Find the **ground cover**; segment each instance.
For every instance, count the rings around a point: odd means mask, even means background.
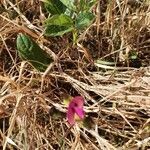
[[[34,149],[45,150],[43,149],[94,150],[124,150],[145,150],[150,149],[150,4],[149,0],[119,0],[76,1],[77,10],[67,18],[64,14],[64,9],[69,7],[72,1],[66,2],[65,7],[61,7],[63,15],[59,16],[58,23],[53,16],[58,9],[48,10],[43,1],[13,0],[1,0],[0,3],[0,143],[1,149],[22,149],[20,150]],[[66,116],[67,110],[66,99],[79,95],[84,98],[84,120],[78,121],[72,126],[68,123]],[[27,36],[38,45],[32,47],[30,40],[28,41],[31,45],[27,50],[29,55],[22,53],[22,46],[18,52],[17,39],[19,35]],[[31,54],[33,47],[37,50],[42,49],[47,55],[40,53],[36,55],[35,60]],[[41,69],[41,63],[45,64],[44,56],[50,58],[49,65]],[[49,16],[54,18],[47,21],[49,25],[44,25]],[[61,21],[61,28],[53,28],[55,25],[60,26]],[[81,1],[84,10],[81,14]]]

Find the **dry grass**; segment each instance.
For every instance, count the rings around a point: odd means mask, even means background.
[[[150,8],[149,1],[128,0],[120,1],[116,0],[108,1],[102,0],[96,4],[93,10],[97,17],[94,23],[79,36],[77,46],[72,46],[70,42],[70,35],[56,38],[47,38],[43,36],[44,29],[42,25],[45,18],[45,13],[40,2],[36,0],[32,1],[22,0],[0,0],[0,7],[0,138],[0,145],[3,150],[9,149],[32,150],[36,149],[41,150],[47,149],[88,150],[116,150],[131,150],[143,150],[150,149]],[[16,50],[16,35],[21,32],[27,34],[34,38],[46,51],[52,55],[55,61],[44,73],[40,73],[35,70],[26,62],[19,59]],[[67,95],[75,96],[80,95],[84,96],[86,100],[85,105],[87,124],[86,126],[81,126],[77,124],[70,129],[65,116],[66,108],[63,103],[63,98]],[[135,61],[130,59],[130,55],[135,52],[136,52],[139,58]],[[105,64],[96,62],[100,57],[106,60]],[[115,66],[108,66],[109,62],[115,62]]]

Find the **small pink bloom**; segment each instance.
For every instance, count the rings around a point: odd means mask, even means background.
[[[75,115],[76,115],[81,119],[85,118],[84,117],[84,113],[85,115],[83,108],[84,102],[84,98],[81,96],[77,96],[73,98],[69,104],[67,112],[67,119],[70,124],[70,125],[74,125],[75,123]]]

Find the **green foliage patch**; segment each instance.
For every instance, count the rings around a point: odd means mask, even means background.
[[[66,33],[71,32],[72,32],[73,36],[73,43],[76,43],[77,37],[80,31],[84,29],[90,25],[93,21],[95,17],[93,13],[91,12],[91,8],[96,2],[96,0],[80,0],[79,2],[71,0],[57,0],[56,2],[53,0],[45,0],[44,3],[45,7],[48,12],[50,17],[49,17],[46,19],[44,24],[46,29],[45,30],[45,35],[48,36],[61,36]]]
[[[40,48],[36,42],[32,40],[29,36],[23,34],[19,34],[17,38],[17,43],[16,41],[17,47],[17,48],[19,55],[22,59],[27,61],[31,63],[33,67],[34,67],[39,71],[45,71],[49,64],[53,61],[52,58],[50,58],[46,52]]]

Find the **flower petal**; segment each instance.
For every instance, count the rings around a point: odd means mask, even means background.
[[[69,104],[67,114],[67,119],[69,123],[69,124],[74,125],[75,123],[75,116],[77,116],[81,119],[85,118],[84,117],[84,112],[83,108],[84,102],[84,98],[81,96],[77,96],[73,98]]]
[[[69,124],[74,125],[75,124],[75,120],[74,117],[75,113],[72,107],[68,107],[67,116],[67,122],[68,120]]]
[[[72,103],[78,104],[77,105],[77,107],[82,108],[84,104],[84,98],[81,96],[77,96],[73,98],[71,102]]]
[[[84,118],[84,113],[83,108],[76,108],[78,107],[74,108],[75,109],[75,113],[82,119]]]

